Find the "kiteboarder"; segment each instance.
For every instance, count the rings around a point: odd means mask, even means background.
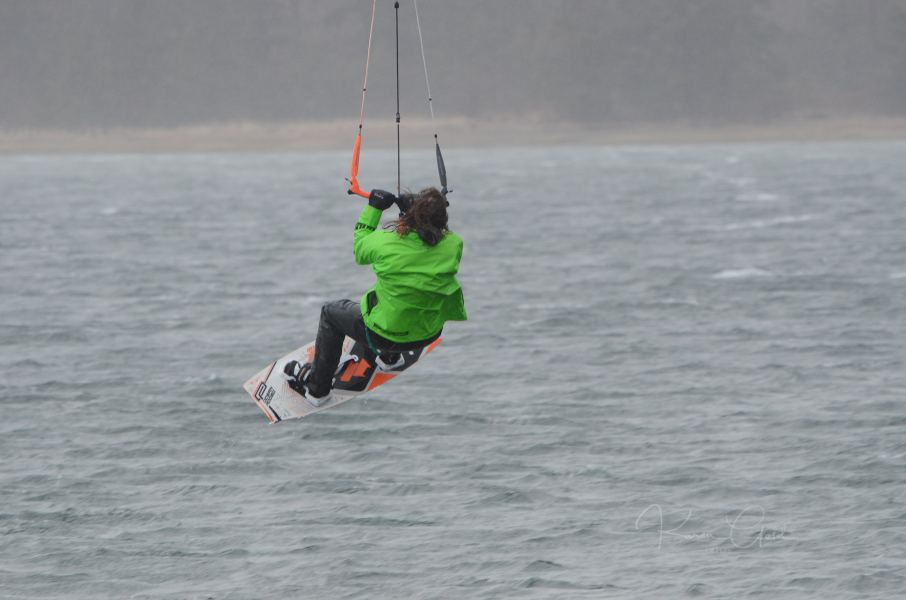
[[[330,402],[332,381],[339,365],[345,335],[365,344],[375,355],[376,366],[383,371],[390,371],[403,364],[401,352],[423,348],[438,339],[446,321],[466,320],[463,292],[456,278],[463,249],[463,240],[448,228],[448,203],[444,194],[431,186],[414,195],[406,194],[395,195],[385,190],[372,190],[355,226],[354,254],[357,264],[370,264],[378,280],[357,303],[347,299],[330,302],[322,306],[313,362],[303,364],[293,360],[283,369],[289,380],[289,385],[317,407]],[[378,229],[383,211],[396,204],[401,210],[399,219],[389,223],[382,229]]]

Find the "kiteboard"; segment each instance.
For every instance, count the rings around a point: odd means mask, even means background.
[[[395,378],[418,362],[422,356],[431,353],[440,342],[440,338],[424,348],[401,352],[402,363],[387,371],[377,367],[375,354],[365,344],[346,337],[344,341],[342,358],[333,380],[333,399],[320,407],[315,407],[288,385],[289,377],[283,373],[286,363],[294,360],[301,363],[312,362],[315,354],[315,342],[310,343],[276,360],[249,379],[243,386],[271,423],[302,418],[337,406],[365,394]]]

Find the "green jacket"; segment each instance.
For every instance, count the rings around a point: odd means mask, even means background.
[[[402,237],[394,231],[377,230],[382,212],[367,205],[361,213],[354,233],[354,253],[357,264],[370,264],[377,277],[377,283],[363,295],[361,302],[362,316],[367,327],[386,339],[402,343],[427,339],[437,334],[447,320],[466,320],[463,293],[455,277],[458,270],[463,248],[463,239],[449,231],[436,246],[427,246],[414,231]]]

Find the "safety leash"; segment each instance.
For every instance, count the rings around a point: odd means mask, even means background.
[[[396,113],[395,117],[397,136],[397,173],[398,177],[397,186],[397,196],[401,195],[401,153],[400,130],[401,126],[400,103],[399,55],[399,3],[397,0],[394,5],[395,11],[396,47]]]

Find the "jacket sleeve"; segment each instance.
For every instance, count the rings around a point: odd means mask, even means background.
[[[381,215],[381,211],[371,206],[365,206],[360,215],[355,227],[354,240],[354,252],[356,263],[364,265],[374,262],[376,255],[378,236],[372,236],[380,222]]]

